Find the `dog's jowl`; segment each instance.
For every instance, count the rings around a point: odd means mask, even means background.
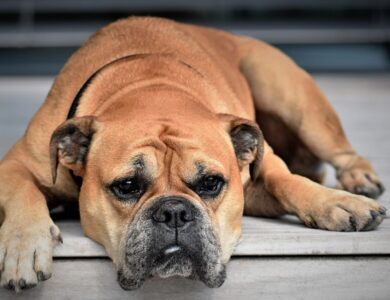
[[[47,202],[59,203],[59,199],[79,202],[81,223],[87,236],[103,245],[116,266],[118,282],[122,288],[131,290],[139,287],[150,277],[181,276],[203,281],[208,287],[219,287],[224,283],[226,265],[240,236],[242,215],[277,217],[286,214],[296,214],[307,226],[332,231],[358,231],[375,229],[384,218],[386,209],[374,201],[385,190],[370,163],[356,153],[347,140],[337,116],[311,77],[278,50],[260,41],[211,29],[182,24],[159,18],[133,18],[117,21],[98,31],[71,57],[55,80],[45,102],[30,123],[25,134],[6,155],[0,165],[0,207],[2,222],[0,233],[0,262],[1,286],[16,290],[29,288],[50,277],[53,247],[62,241],[59,230],[50,217]],[[325,161],[335,167],[340,190],[321,186],[324,175],[321,166]]]

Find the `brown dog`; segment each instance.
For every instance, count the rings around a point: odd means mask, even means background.
[[[200,279],[210,287],[220,286],[225,280],[225,266],[241,233],[240,223],[243,212],[250,215],[276,217],[287,213],[297,215],[307,226],[336,231],[373,230],[383,220],[386,210],[373,200],[383,192],[383,187],[368,161],[356,154],[346,138],[335,113],[310,76],[279,51],[263,42],[218,31],[155,18],[128,18],[114,23],[102,29],[74,54],[57,77],[45,102],[31,122],[25,134],[5,157],[0,166],[0,207],[4,218],[0,233],[0,260],[1,286],[16,290],[28,288],[51,276],[52,247],[61,240],[59,230],[50,218],[47,202],[56,199],[79,200],[82,227],[87,235],[103,245],[117,267],[119,284],[125,289],[137,288],[150,276],[166,277],[176,275]],[[345,191],[320,186],[323,175],[320,166],[323,161],[336,167],[339,184]]]

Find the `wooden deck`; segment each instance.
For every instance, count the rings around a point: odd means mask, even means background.
[[[243,236],[228,267],[228,279],[220,289],[209,289],[199,282],[175,278],[166,280],[154,279],[147,283],[139,290],[132,292],[122,291],[115,281],[115,272],[102,247],[83,236],[79,223],[72,221],[62,221],[58,223],[63,233],[64,244],[56,249],[53,278],[32,290],[16,295],[0,288],[0,299],[88,299],[234,299],[240,297],[250,299],[390,299],[390,218],[386,218],[380,228],[372,232],[340,233],[305,228],[294,216],[280,219],[262,219],[245,217],[243,221]],[[386,187],[390,189],[390,74],[323,74],[315,77],[338,112],[351,142],[360,153],[371,160]],[[29,119],[42,102],[49,89],[52,78],[0,78],[0,155],[1,157],[23,132]],[[335,185],[334,172],[329,168],[326,185]],[[386,192],[379,201],[390,210],[390,201]]]

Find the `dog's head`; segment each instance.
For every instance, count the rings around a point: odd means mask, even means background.
[[[82,225],[87,235],[104,245],[117,267],[119,284],[125,289],[136,289],[150,276],[168,277],[176,275],[199,279],[211,287],[219,287],[225,280],[225,266],[241,233],[241,220],[244,203],[242,180],[250,174],[255,175],[261,158],[263,138],[255,122],[229,115],[214,114],[184,93],[161,89],[157,92],[152,90],[124,95],[96,113],[97,117],[87,116],[70,119],[60,126],[53,134],[51,142],[51,158],[54,178],[58,162],[84,178],[80,193],[80,211]]]

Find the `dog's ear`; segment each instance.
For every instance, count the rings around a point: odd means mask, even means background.
[[[220,116],[225,123],[228,131],[230,135],[237,159],[240,170],[242,170],[245,166],[249,165],[250,176],[253,181],[258,173],[258,172],[264,149],[264,140],[263,135],[257,123],[250,120],[226,114],[221,114]]]
[[[53,132],[50,143],[50,153],[51,169],[53,184],[55,184],[57,176],[57,168],[59,163],[73,171],[75,175],[80,176],[82,175],[86,158],[91,140],[96,128],[96,121],[94,116],[86,116],[84,117],[71,118],[62,124]]]

